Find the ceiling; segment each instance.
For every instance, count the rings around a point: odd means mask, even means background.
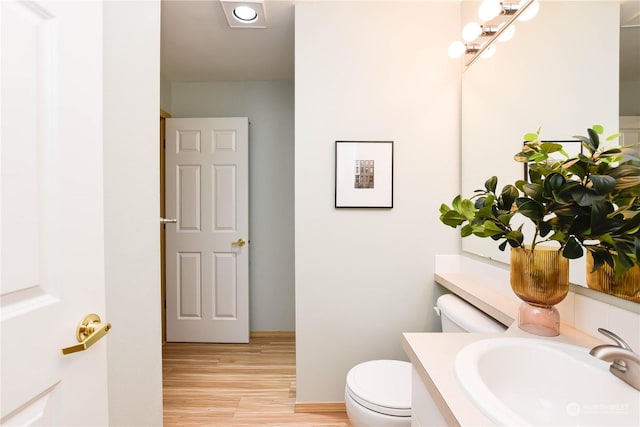
[[[163,76],[170,81],[204,81],[293,80],[294,69],[294,0],[266,0],[265,5],[268,28],[230,28],[224,15],[222,6],[218,0],[162,0],[161,39],[161,71]]]
[[[229,28],[219,0],[162,0],[161,41],[161,73],[167,80],[191,82],[202,81],[294,80],[294,3],[309,0],[265,0],[267,29]],[[621,31],[622,54],[621,77],[640,76],[640,0],[623,0],[621,25],[625,26]]]

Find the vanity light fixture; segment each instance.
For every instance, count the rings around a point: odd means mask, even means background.
[[[225,14],[228,24],[232,28],[266,28],[266,12],[264,2],[263,0],[247,0],[243,1],[231,0],[219,0]]]
[[[489,59],[496,51],[495,41],[506,41],[513,37],[515,30],[514,24],[516,20],[525,21],[532,19],[537,13],[539,9],[539,4],[537,0],[521,0],[517,2],[502,2],[498,0],[484,0],[479,7],[478,14],[483,23],[479,24],[472,22],[464,26],[462,36],[464,43],[459,41],[454,42],[450,45],[448,54],[452,58],[459,58],[466,54],[470,56],[464,65],[468,67],[480,57]],[[483,37],[487,41],[482,41]]]
[[[456,41],[451,44],[448,51],[450,57],[455,59],[461,57],[466,54],[474,54],[480,50],[480,45],[476,44],[472,44],[464,43],[460,41]]]

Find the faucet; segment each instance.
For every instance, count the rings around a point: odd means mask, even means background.
[[[617,345],[600,345],[593,348],[589,354],[595,357],[608,362],[612,362],[609,369],[611,373],[639,391],[640,389],[640,355],[634,352],[631,348],[624,340],[614,333],[603,328],[598,328],[599,332],[615,341]]]

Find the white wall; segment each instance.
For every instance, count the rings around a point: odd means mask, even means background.
[[[106,319],[114,325],[108,336],[109,419],[112,426],[162,426],[162,381],[159,248],[159,91],[160,1],[155,1],[104,2],[104,141],[105,253],[107,312]]]
[[[172,83],[171,110],[172,117],[221,117],[248,116],[250,120],[249,136],[250,154],[250,239],[251,243],[250,278],[250,327],[252,331],[293,331],[295,327],[294,314],[294,275],[293,170],[293,82],[285,81],[241,82]]]
[[[406,359],[400,344],[402,332],[436,330],[438,322],[432,310],[434,289],[434,257],[436,253],[458,253],[457,231],[440,224],[438,210],[441,203],[459,192],[459,122],[460,62],[450,60],[447,55],[448,44],[459,37],[460,5],[456,2],[361,3],[341,2],[296,3],[295,100],[295,251],[297,366],[297,402],[343,401],[346,372],[361,361],[380,358]],[[334,145],[336,140],[394,140],[394,207],[390,209],[334,209]]]

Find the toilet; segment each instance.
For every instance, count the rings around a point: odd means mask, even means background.
[[[345,404],[348,416],[353,427],[411,427],[411,364],[405,361],[393,360],[373,360],[361,363],[351,368],[347,375],[345,390]],[[504,332],[506,327],[492,318],[453,294],[446,294],[438,298],[435,309],[441,318],[443,332],[470,332],[489,333]]]

